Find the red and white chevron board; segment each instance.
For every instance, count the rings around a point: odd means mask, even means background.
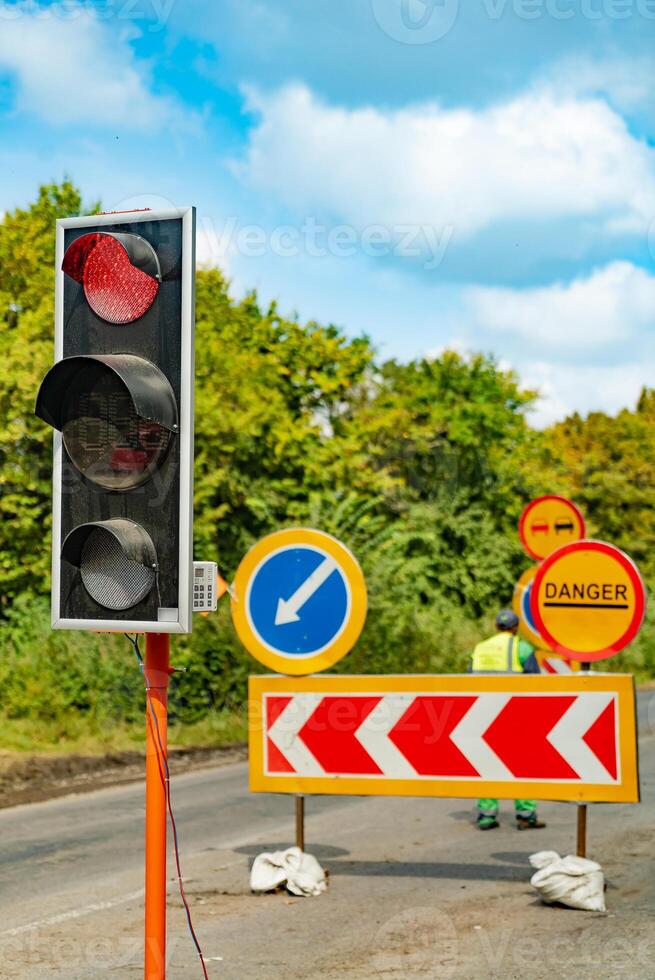
[[[606,678],[568,676],[564,677],[489,677],[439,678],[441,689],[430,689],[435,678],[416,678],[417,690],[385,690],[391,678],[354,678],[368,683],[368,690],[347,690],[349,678],[303,678],[304,690],[296,690],[282,678],[251,679],[265,683],[258,700],[260,731],[251,731],[251,775],[257,788],[300,788],[307,792],[345,792],[341,787],[356,785],[350,792],[404,792],[408,795],[526,795],[527,783],[538,788],[540,797],[579,799],[583,787],[588,799],[610,799],[628,783],[636,784],[636,751],[634,747],[634,712],[629,697],[619,684],[608,688]],[[633,755],[626,751],[625,735],[626,713],[631,714]],[[342,689],[325,690],[325,681],[339,681]],[[283,681],[281,688],[270,689],[270,681]]]

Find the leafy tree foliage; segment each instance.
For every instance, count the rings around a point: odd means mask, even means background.
[[[50,525],[50,504],[47,487],[51,465],[51,435],[33,414],[35,395],[40,381],[53,360],[54,276],[54,223],[57,218],[79,213],[81,206],[80,193],[68,182],[41,188],[37,201],[24,210],[20,209],[6,215],[0,225],[0,417],[3,421],[0,434],[0,610],[6,610],[8,603],[23,591],[41,592],[48,588],[49,560],[44,544]]]

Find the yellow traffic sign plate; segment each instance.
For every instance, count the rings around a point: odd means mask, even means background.
[[[536,627],[553,649],[585,662],[605,659],[620,651],[635,638],[642,624],[645,612],[646,596],[644,584],[635,563],[618,548],[603,542],[588,540],[564,546],[549,556],[538,569],[532,589],[531,608]]]
[[[524,510],[519,523],[519,537],[527,553],[536,560],[540,561],[562,546],[583,539],[585,535],[585,523],[581,512],[573,502],[564,497],[556,495],[546,495],[535,499]]]
[[[517,675],[384,675],[288,677],[260,676],[249,678],[249,739],[250,789],[255,792],[397,796],[526,798],[606,802],[639,802],[633,676],[580,673],[561,676]]]
[[[361,633],[366,618],[367,598],[363,573],[352,553],[337,539],[316,529],[298,528],[278,531],[259,541],[248,553],[237,570],[231,596],[232,618],[240,640],[253,656],[268,667],[281,673],[294,675],[309,674],[329,668],[351,650]]]
[[[525,571],[521,576],[515,586],[512,605],[513,609],[520,621],[520,631],[523,636],[538,649],[549,650],[548,644],[538,631],[532,616],[530,600],[533,582],[539,566],[535,565]]]

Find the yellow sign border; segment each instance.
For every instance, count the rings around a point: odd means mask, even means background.
[[[274,532],[257,542],[247,553],[238,568],[232,588],[231,603],[232,619],[239,638],[246,649],[264,665],[285,675],[302,676],[330,668],[352,649],[360,635],[365,622],[367,610],[367,595],[364,575],[355,557],[339,540],[323,531],[306,528],[292,528]],[[335,559],[347,578],[351,594],[349,619],[339,636],[316,656],[301,658],[274,652],[264,645],[252,629],[246,612],[244,598],[251,578],[255,570],[266,556],[282,547],[309,545],[318,547]]]
[[[273,675],[250,676],[249,681],[249,784],[251,792],[271,792],[309,795],[313,794],[476,798],[488,796],[508,799],[521,798],[582,802],[635,803],[640,800],[636,730],[635,689],[633,676],[629,674],[601,674],[584,672],[570,675],[326,675],[318,677],[289,678]],[[331,776],[320,777],[270,776],[265,773],[264,763],[265,721],[263,710],[265,694],[330,693],[397,693],[414,691],[418,693],[449,691],[457,693],[508,692],[580,693],[593,691],[618,693],[618,758],[622,783],[613,786],[527,781],[506,782],[406,779],[390,780],[386,779]]]

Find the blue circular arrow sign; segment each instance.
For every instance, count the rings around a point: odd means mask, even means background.
[[[535,634],[539,635],[539,632],[533,618],[530,604],[533,582],[531,581],[527,586],[524,591],[521,598],[521,607],[524,619],[530,629]]]
[[[296,656],[312,656],[320,652],[337,638],[346,623],[350,601],[350,590],[344,574],[334,558],[316,547],[305,546],[284,548],[264,559],[252,578],[247,601],[247,611],[252,627],[265,645],[275,652]]]
[[[236,573],[232,601],[232,614],[236,629],[244,645],[264,664],[283,673],[301,674],[325,669],[333,664],[352,648],[363,628],[366,612],[366,589],[361,569],[348,549],[335,538],[314,529],[301,528],[275,532],[256,544],[244,559]]]

